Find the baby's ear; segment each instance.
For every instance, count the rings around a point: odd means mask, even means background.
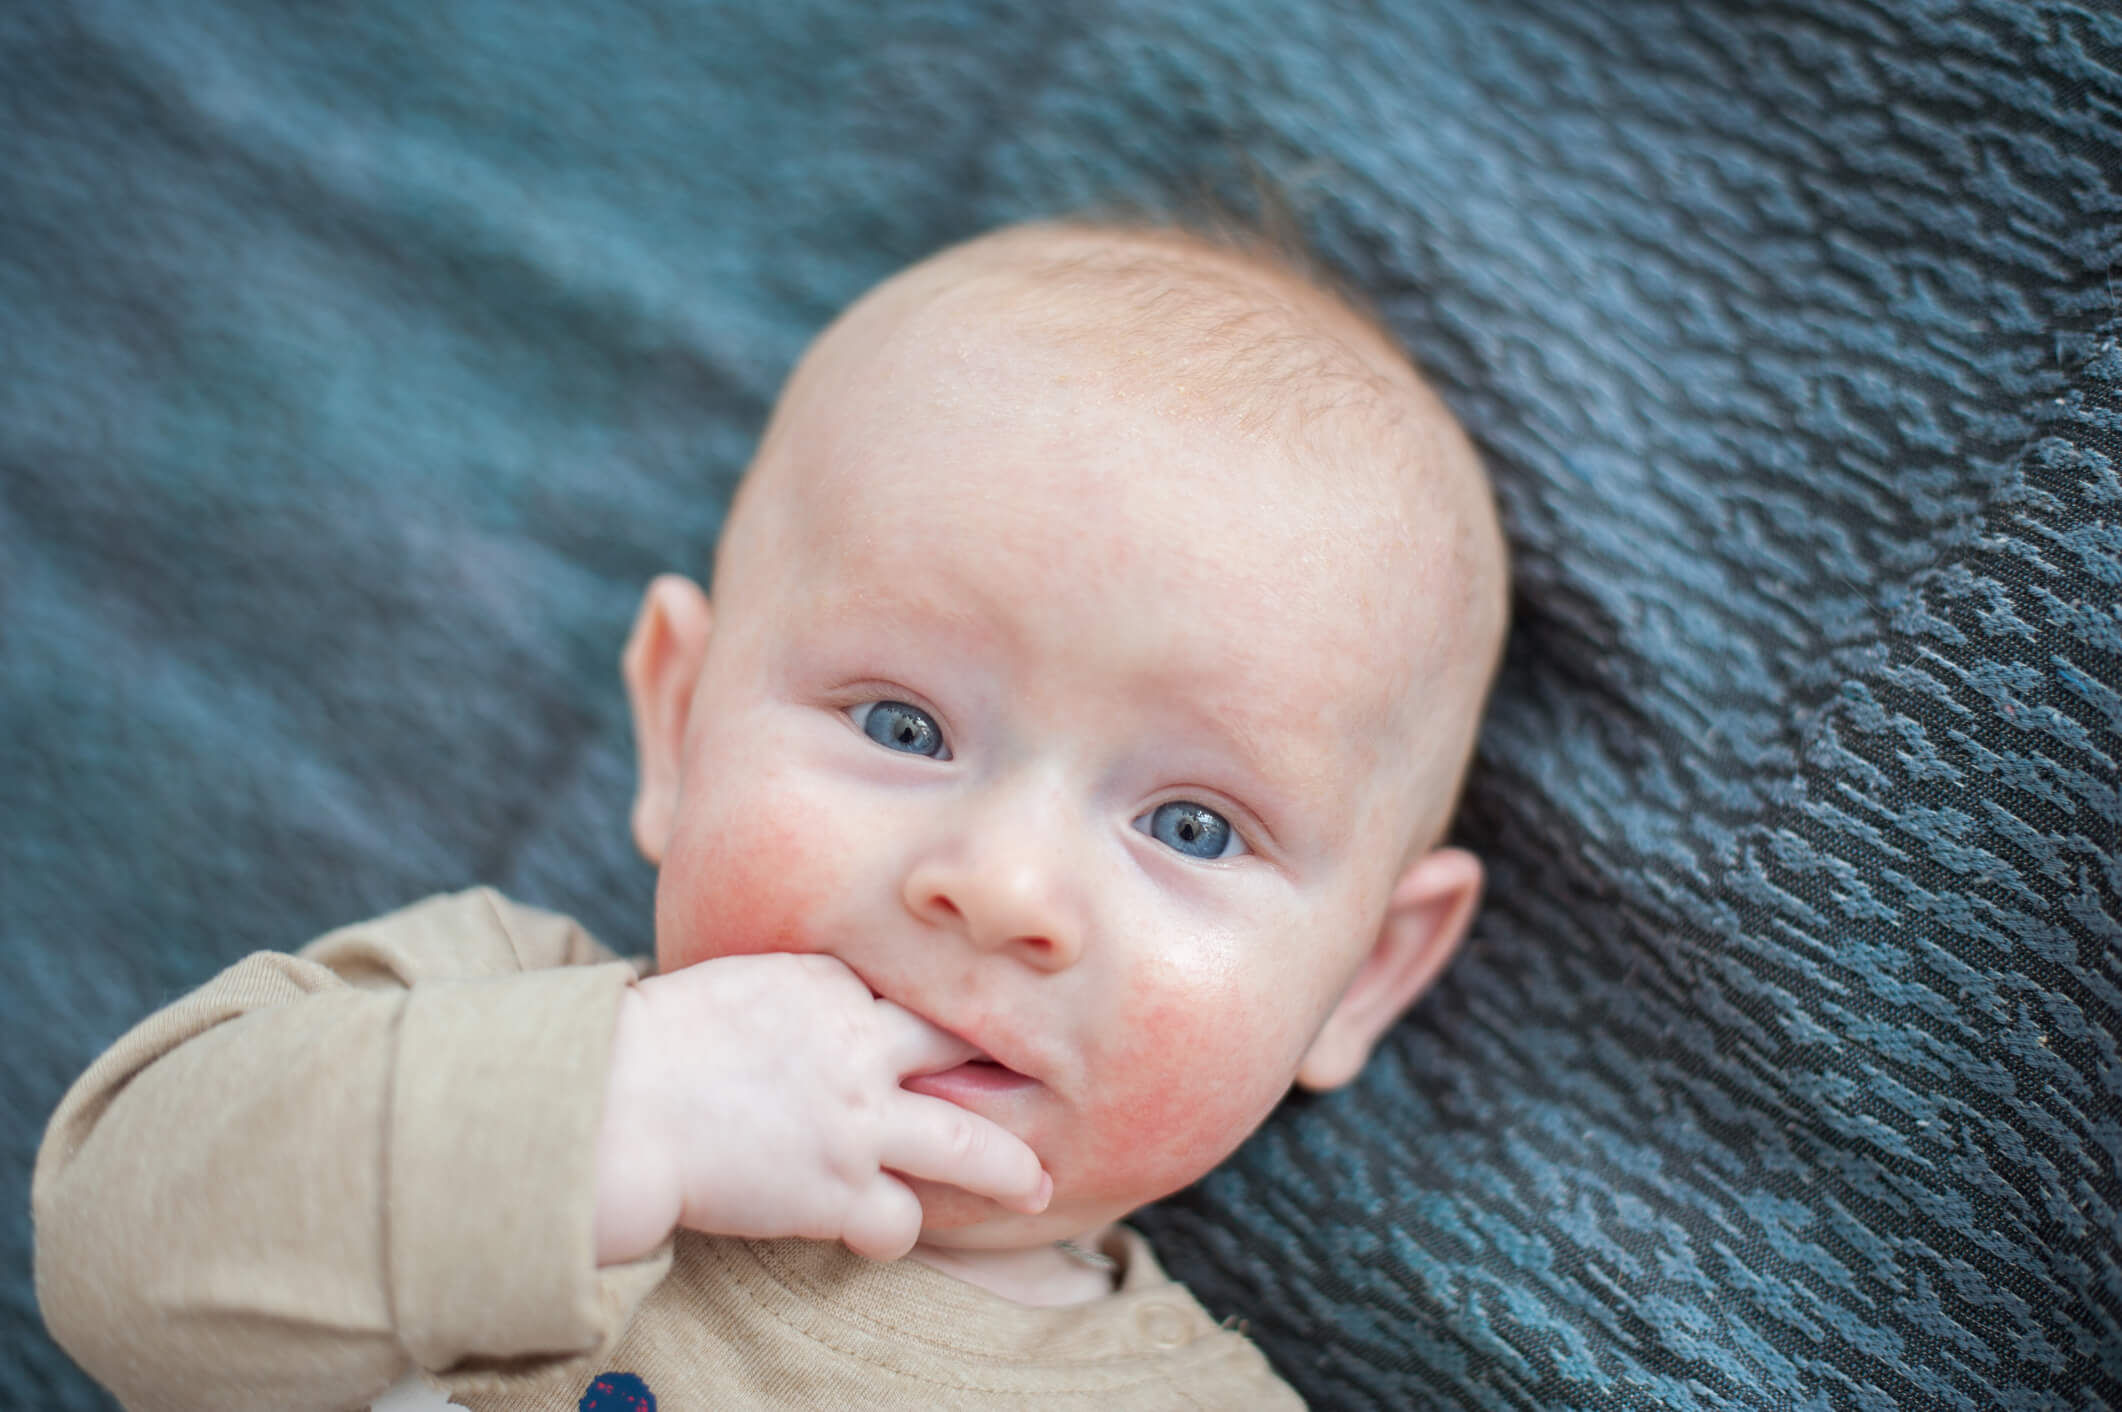
[[[1439,848],[1428,853],[1411,865],[1396,884],[1373,948],[1300,1063],[1295,1081],[1307,1090],[1324,1091],[1344,1085],[1359,1073],[1378,1040],[1442,971],[1466,935],[1484,886],[1482,865],[1474,855],[1460,848]]]
[[[620,662],[632,714],[637,757],[637,791],[632,813],[632,829],[637,847],[650,862],[660,864],[671,831],[682,775],[684,738],[695,684],[703,664],[712,625],[710,602],[698,585],[685,577],[666,574],[648,584]]]

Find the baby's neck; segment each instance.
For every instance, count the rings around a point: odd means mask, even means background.
[[[1019,1249],[984,1250],[936,1247],[924,1242],[915,1246],[908,1257],[1019,1304],[1047,1307],[1086,1303],[1110,1294],[1115,1286],[1114,1272],[1056,1244]],[[1098,1251],[1110,1227],[1071,1241],[1080,1251]]]

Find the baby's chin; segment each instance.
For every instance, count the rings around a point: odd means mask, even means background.
[[[1019,1249],[1052,1243],[1109,1223],[1115,1216],[1072,1218],[1066,1211],[1052,1209],[1040,1216],[1028,1216],[961,1189],[917,1179],[907,1179],[923,1208],[922,1243],[949,1249],[979,1250]]]

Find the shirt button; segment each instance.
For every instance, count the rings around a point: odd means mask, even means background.
[[[1144,1339],[1153,1347],[1164,1349],[1175,1348],[1187,1342],[1189,1335],[1189,1322],[1182,1311],[1168,1304],[1148,1303],[1138,1309],[1136,1316],[1137,1326]]]

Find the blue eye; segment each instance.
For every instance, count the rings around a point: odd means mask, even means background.
[[[899,701],[878,701],[855,708],[855,719],[870,739],[891,750],[941,759],[950,759],[939,726],[929,714],[917,707]]]
[[[1223,817],[1214,811],[1190,801],[1172,801],[1159,806],[1145,817],[1147,825],[1144,831],[1159,842],[1188,857],[1215,860],[1245,852],[1243,842]],[[1145,821],[1136,820],[1138,827]]]

